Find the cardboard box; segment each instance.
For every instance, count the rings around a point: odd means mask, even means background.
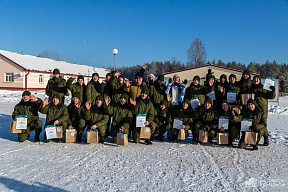
[[[150,127],[141,127],[140,134],[140,138],[145,139],[150,139],[151,135],[151,131]]]
[[[240,97],[241,97],[241,101],[242,105],[245,105],[246,106],[249,99],[254,99],[255,98],[255,94],[241,94]]]
[[[77,133],[76,129],[67,129],[66,132],[66,137],[65,142],[68,143],[75,143],[77,138]]]
[[[205,143],[209,142],[208,141],[208,132],[206,131],[200,130],[199,133],[198,141]]]
[[[177,139],[180,140],[185,140],[185,129],[181,129],[178,131],[178,135]]]
[[[11,121],[10,124],[9,133],[22,133],[22,130],[20,129],[16,129],[16,121]]]
[[[57,139],[62,139],[63,135],[63,130],[62,126],[56,126],[56,129]]]
[[[247,144],[256,145],[257,141],[258,133],[256,132],[247,132],[246,130],[245,134],[245,138],[244,142]]]
[[[88,131],[86,132],[87,136],[87,143],[98,143],[99,142],[98,131]]]
[[[126,146],[128,145],[128,134],[118,133],[117,136],[117,145],[121,145]]]
[[[225,145],[229,144],[229,133],[225,132],[226,133],[217,133],[217,144],[221,145],[221,144]]]

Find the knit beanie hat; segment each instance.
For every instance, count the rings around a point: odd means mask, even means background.
[[[168,102],[165,100],[161,100],[160,105],[165,105],[167,108]]]
[[[125,93],[124,92],[121,96],[122,99],[123,97],[126,101],[127,102],[129,98],[129,96]]]
[[[118,78],[120,77],[124,79],[125,81],[125,77],[122,73]]]
[[[251,74],[249,70],[245,70],[244,72],[243,70],[243,74],[249,75],[250,77],[250,73]]]
[[[213,100],[209,97],[207,96],[205,100],[205,102],[207,102],[211,104],[212,106],[213,104]]]
[[[60,100],[60,95],[56,93],[57,94],[55,94],[52,96],[52,100],[54,98],[58,98],[56,99]]]
[[[143,78],[141,73],[139,72],[138,71],[135,75],[135,78],[140,77],[142,77]]]
[[[22,93],[22,97],[25,96],[31,96],[31,92],[29,91],[25,91]]]
[[[259,78],[260,82],[261,80],[261,76],[260,75],[256,75],[253,77],[253,81],[255,78]]]
[[[103,101],[103,96],[100,95],[96,97],[96,100],[100,100]]]
[[[226,81],[227,80],[227,76],[224,74],[223,73],[220,77],[220,81],[223,77]]]
[[[79,75],[77,79],[77,80],[82,79],[84,82],[84,76],[83,75]]]
[[[197,74],[197,76],[194,76],[193,81],[196,79],[197,80],[200,82],[200,78]]]
[[[79,100],[81,96],[79,92],[75,92],[73,95],[73,99],[75,97],[77,97]]]
[[[182,103],[186,102],[190,107],[190,103],[189,99],[185,99]]]
[[[247,106],[249,103],[255,104],[253,105],[257,106],[257,102],[255,100],[251,99],[250,98],[247,102]]]
[[[214,75],[210,75],[209,74],[208,79],[213,78],[215,81],[215,76]],[[200,82],[200,77],[198,81]]]
[[[53,71],[53,75],[58,74],[60,74],[60,70],[57,68],[56,67]]]
[[[159,75],[157,79],[157,80],[164,81],[164,75]]]
[[[235,74],[231,74],[229,77],[230,80],[231,77],[235,77],[233,78],[237,79]]]
[[[144,93],[148,95],[149,94],[149,90],[147,88],[143,88],[145,89],[142,89],[141,93]]]

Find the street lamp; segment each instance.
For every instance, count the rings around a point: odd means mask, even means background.
[[[115,70],[115,64],[116,58],[116,54],[118,54],[118,50],[117,49],[113,49],[112,52],[114,55],[114,72]]]

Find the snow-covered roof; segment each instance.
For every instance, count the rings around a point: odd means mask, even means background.
[[[21,67],[27,70],[46,72],[51,72],[56,68],[60,69],[61,74],[65,74],[86,75],[86,76],[91,75],[96,72],[98,73],[100,77],[105,77],[108,72],[110,72],[108,69],[95,67],[91,66],[72,63],[45,58],[18,53],[1,50],[0,49],[0,54],[17,64]]]

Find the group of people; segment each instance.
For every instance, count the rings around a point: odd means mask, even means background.
[[[103,143],[107,135],[111,134],[115,143],[117,139],[117,132],[126,133],[132,136],[134,142],[139,144],[141,127],[137,127],[138,121],[137,117],[144,114],[145,118],[144,126],[151,129],[151,139],[145,139],[145,143],[149,145],[154,140],[164,141],[164,135],[166,131],[169,142],[176,142],[179,130],[184,129],[186,139],[189,135],[188,130],[192,130],[192,141],[198,142],[199,131],[204,130],[208,132],[208,142],[212,142],[218,132],[229,132],[229,145],[239,138],[238,148],[244,148],[248,145],[244,142],[245,131],[241,135],[241,122],[243,118],[252,119],[251,131],[258,133],[257,143],[252,148],[257,151],[257,146],[262,136],[264,137],[264,147],[269,145],[267,125],[268,105],[268,99],[275,98],[275,87],[271,85],[270,90],[264,89],[259,75],[255,75],[252,81],[250,72],[245,70],[240,81],[236,80],[236,75],[232,74],[228,77],[224,74],[217,80],[209,69],[204,85],[200,85],[200,77],[195,75],[192,82],[188,87],[186,79],[182,82],[178,74],[170,78],[167,87],[164,83],[164,75],[158,75],[157,80],[153,74],[148,75],[147,81],[144,80],[146,65],[144,65],[139,72],[135,74],[135,79],[131,82],[118,72],[114,71],[106,74],[106,79],[100,83],[98,74],[93,72],[91,81],[85,86],[83,75],[79,75],[75,84],[76,76],[72,76],[67,82],[60,75],[59,69],[54,69],[52,78],[48,81],[45,92],[48,97],[42,100],[34,96],[28,91],[23,92],[21,102],[15,106],[12,117],[15,121],[19,115],[27,115],[27,129],[18,134],[18,140],[22,142],[28,139],[31,131],[35,130],[35,143],[40,141],[39,136],[42,130],[42,122],[38,116],[38,111],[46,115],[46,122],[44,127],[48,125],[61,125],[64,133],[68,129],[77,129],[77,142],[81,142],[84,130],[97,130],[99,134],[99,142]],[[229,118],[228,130],[218,126],[218,122],[221,115]],[[244,105],[241,99],[241,94],[254,94],[254,99],[250,99]],[[64,96],[69,95],[68,90],[72,93],[72,100],[69,106],[64,106]],[[227,101],[227,96],[231,91],[236,93],[236,100],[231,103]],[[173,126],[175,119],[181,120],[180,129]],[[49,141],[44,133],[44,143]]]

